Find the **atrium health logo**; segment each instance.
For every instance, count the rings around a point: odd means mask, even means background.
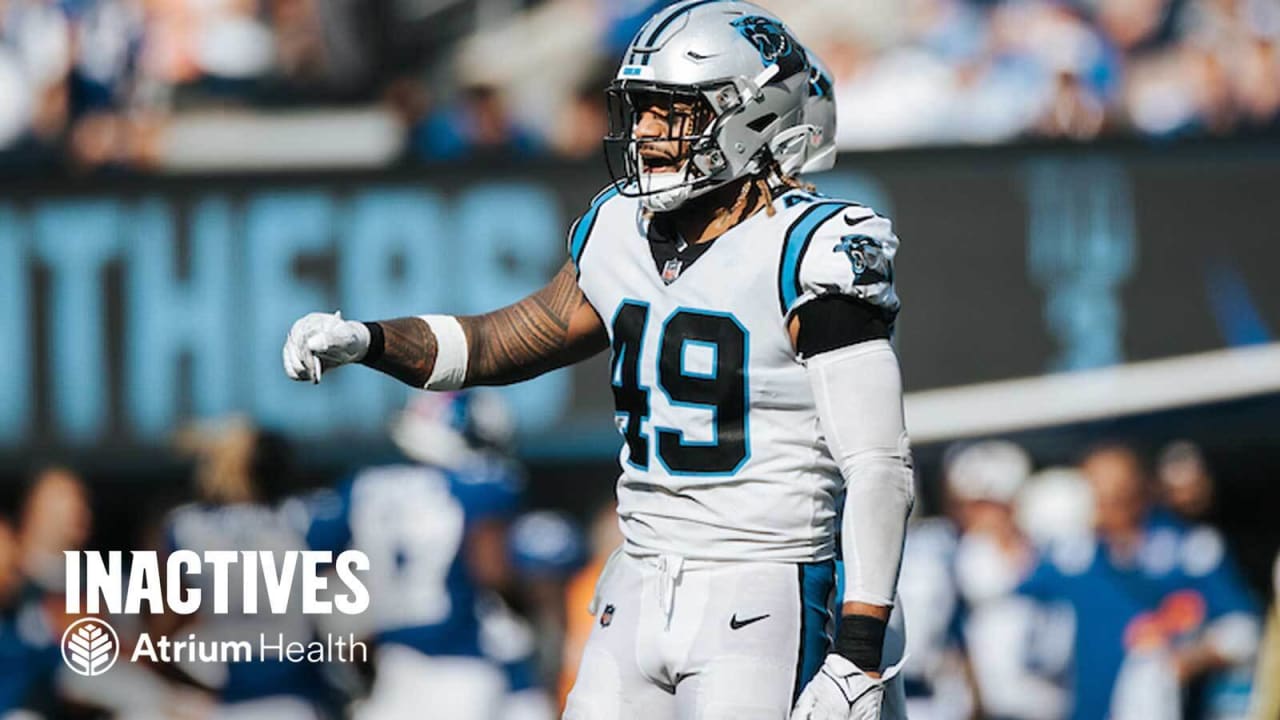
[[[87,617],[76,621],[67,628],[62,637],[61,648],[64,663],[74,672],[85,677],[92,677],[104,674],[115,664],[119,655],[119,640],[115,631],[107,622],[95,617]]]

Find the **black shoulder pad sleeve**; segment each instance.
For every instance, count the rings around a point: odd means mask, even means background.
[[[889,339],[892,329],[892,322],[881,309],[863,301],[845,295],[833,294],[817,298],[801,306],[795,313],[799,323],[799,332],[796,345],[797,353],[805,359],[825,352],[874,339]]]

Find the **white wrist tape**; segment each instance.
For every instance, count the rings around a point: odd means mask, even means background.
[[[425,315],[420,317],[431,329],[437,340],[437,353],[431,376],[423,387],[427,390],[445,391],[461,389],[465,381],[468,361],[468,348],[466,336],[459,322],[453,315]]]

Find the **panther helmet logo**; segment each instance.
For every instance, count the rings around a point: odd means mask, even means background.
[[[759,51],[763,65],[767,66],[776,63],[779,67],[779,72],[774,81],[790,77],[793,73],[805,72],[808,67],[808,61],[802,47],[778,21],[760,16],[748,16],[732,21],[732,25]]]
[[[61,651],[64,662],[73,672],[86,677],[92,677],[104,674],[113,667],[119,656],[119,639],[114,629],[107,622],[95,617],[86,617],[72,623],[64,632],[61,642]]]

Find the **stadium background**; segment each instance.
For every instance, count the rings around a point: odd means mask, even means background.
[[[0,6],[0,331],[10,348],[0,375],[0,475],[14,503],[31,468],[54,461],[76,467],[88,484],[94,510],[92,548],[129,548],[165,509],[188,496],[190,464],[170,444],[187,421],[241,414],[288,434],[301,447],[303,485],[319,485],[391,454],[385,423],[407,396],[398,384],[369,372],[338,372],[317,388],[288,383],[279,369],[279,346],[293,318],[319,308],[367,319],[424,311],[475,313],[515,300],[541,284],[563,260],[564,230],[608,178],[597,155],[604,124],[601,89],[617,54],[656,3],[577,0],[160,2],[8,0]],[[1215,525],[1225,533],[1260,600],[1268,597],[1280,534],[1271,515],[1280,504],[1280,362],[1274,342],[1280,315],[1280,237],[1280,3],[1263,0],[911,0],[851,0],[772,5],[834,69],[841,122],[838,169],[813,179],[828,194],[858,198],[892,217],[903,243],[898,276],[905,305],[897,337],[908,392],[933,414],[917,414],[916,451],[926,510],[939,511],[943,451],[951,441],[999,434],[1025,444],[1039,467],[1069,464],[1094,441],[1121,438],[1151,454],[1172,440],[1187,438],[1203,447],[1219,486]],[[520,420],[519,454],[532,473],[526,505],[565,510],[583,522],[612,493],[617,449],[604,359],[505,391]],[[1083,415],[1039,399],[1004,423],[989,403],[968,411],[938,392],[965,386],[974,398],[1004,397],[1001,382],[1053,373],[1111,384]],[[1168,380],[1168,393],[1138,393],[1115,368],[1174,358],[1184,361],[1171,370],[1130,369]]]

